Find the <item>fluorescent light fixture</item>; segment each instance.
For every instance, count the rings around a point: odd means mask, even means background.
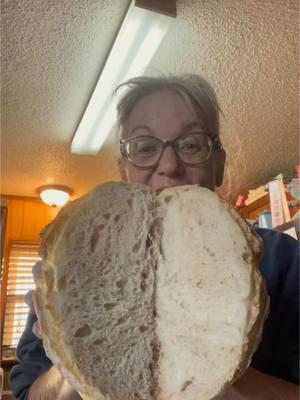
[[[94,91],[90,99],[84,114],[75,133],[71,146],[71,152],[79,154],[95,154],[99,151],[110,132],[116,120],[116,108],[117,100],[116,96],[112,96],[113,92],[119,84],[133,77],[143,74],[160,44],[174,18],[169,16],[165,15],[135,6],[134,1],[132,1],[118,34]]]
[[[69,188],[64,186],[56,185],[46,185],[48,186],[43,186],[37,189],[38,192],[43,202],[48,205],[53,206],[61,207],[66,204],[69,199],[70,195],[73,191]]]

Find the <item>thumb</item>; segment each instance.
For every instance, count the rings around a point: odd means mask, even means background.
[[[32,272],[34,280],[35,281],[37,280],[42,273],[42,265],[43,267],[42,261],[38,261],[33,265],[32,270]]]
[[[35,314],[34,301],[33,303],[34,290],[30,290],[25,294],[24,301],[28,306],[29,307],[29,311],[31,314]]]
[[[42,339],[42,335],[39,323],[37,320],[33,325],[32,330],[32,331],[34,334],[34,335],[40,339]]]

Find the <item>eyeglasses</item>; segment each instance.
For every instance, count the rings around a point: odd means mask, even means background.
[[[157,166],[161,158],[166,147],[170,145],[174,150],[178,160],[182,163],[193,166],[198,166],[206,162],[210,157],[213,149],[219,151],[223,148],[218,135],[214,135],[207,133],[200,133],[197,132],[180,135],[174,140],[162,140],[153,136],[139,136],[126,138],[120,140],[120,148],[122,156],[128,160],[134,167],[145,169]]]

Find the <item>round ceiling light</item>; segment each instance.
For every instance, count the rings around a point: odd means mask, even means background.
[[[72,194],[72,190],[69,188],[64,186],[56,185],[48,185],[38,188],[37,190],[43,202],[48,205],[53,206],[61,207],[66,204],[69,199],[70,195]]]

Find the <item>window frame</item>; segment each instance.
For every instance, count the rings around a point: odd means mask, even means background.
[[[10,344],[4,342],[6,330],[7,329],[6,324],[7,318],[15,317],[18,312],[18,304],[21,304],[19,311],[22,309],[21,313],[22,317],[22,323],[19,323],[23,330],[24,330],[27,317],[23,316],[28,314],[28,306],[26,306],[24,297],[26,292],[32,289],[33,277],[31,278],[28,272],[32,268],[27,266],[23,267],[27,271],[22,271],[22,267],[20,267],[20,271],[17,270],[11,257],[15,256],[14,252],[20,251],[22,247],[25,247],[24,253],[36,250],[36,256],[38,257],[33,256],[34,260],[32,262],[32,266],[39,258],[38,253],[40,242],[31,240],[10,240],[4,258],[2,270],[2,275],[1,312],[1,346],[2,352],[6,349],[16,349],[16,343],[13,343],[13,335],[18,336],[17,329],[18,324],[14,322],[18,319],[14,319],[13,326],[11,333]],[[11,282],[17,284],[22,284],[22,277],[16,278],[19,272],[23,272],[24,276],[25,287],[21,289],[24,292],[22,294],[12,293],[8,294],[9,284]],[[10,267],[14,264],[14,271],[10,277]],[[8,312],[8,307],[12,308],[11,305],[14,305],[14,312]],[[3,358],[3,354],[1,354],[1,359]],[[24,308],[22,304],[22,303],[24,303]]]

